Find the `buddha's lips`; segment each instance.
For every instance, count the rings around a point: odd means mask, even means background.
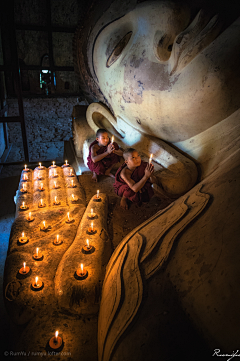
[[[174,42],[171,56],[169,60],[170,70],[169,69],[170,75],[172,75],[177,72],[178,72],[186,66],[192,60],[218,36],[221,30],[223,23],[219,19],[218,15],[216,15],[210,19],[201,9],[188,27],[176,37]]]

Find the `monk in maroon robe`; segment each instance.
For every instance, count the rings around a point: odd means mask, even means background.
[[[128,205],[127,200],[137,204],[141,205],[142,202],[148,202],[154,194],[152,187],[152,183],[157,179],[153,176],[154,168],[152,163],[143,162],[140,157],[137,151],[132,148],[128,148],[123,154],[125,161],[116,173],[114,187],[115,193],[121,197],[120,206],[125,209],[128,209]]]
[[[93,173],[92,179],[97,182],[97,175],[106,175],[110,176],[114,178],[114,176],[111,172],[112,167],[119,162],[121,157],[123,153],[119,148],[118,144],[115,142],[110,142],[107,131],[104,129],[99,129],[96,134],[96,141],[92,142],[89,148],[89,154],[87,160],[87,164],[89,168]]]

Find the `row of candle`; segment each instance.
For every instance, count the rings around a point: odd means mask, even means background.
[[[46,203],[44,203],[43,199],[40,199],[40,201],[38,205],[39,209],[40,208],[46,207]],[[73,194],[72,194],[70,198],[71,202],[75,202],[78,201],[78,197]],[[20,204],[20,209],[23,210],[27,210],[28,208],[28,206],[26,205],[24,201],[23,201],[21,206]],[[56,197],[55,195],[53,203],[55,205],[59,205],[62,203],[57,199],[57,195]],[[26,219],[29,221],[33,220],[31,218],[31,212],[29,212],[29,217]]]
[[[23,193],[26,193],[27,192],[27,188],[25,183],[23,183],[22,188],[19,190]],[[75,185],[73,180],[71,180],[71,182],[68,186],[68,188],[76,188],[76,185]],[[40,183],[40,187],[37,189],[40,191],[44,191],[45,189],[43,183]],[[60,187],[56,182],[55,180],[54,182],[54,187],[53,185],[52,189],[59,189]]]
[[[69,164],[67,160],[65,160],[65,164],[61,165],[64,167],[69,166]],[[29,167],[28,169],[26,163],[23,170],[24,171],[29,171]],[[43,167],[41,162],[40,161],[38,168],[43,169],[44,167],[44,165]],[[56,167],[55,162],[56,161],[53,161],[51,167]]]

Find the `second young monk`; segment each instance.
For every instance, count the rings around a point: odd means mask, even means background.
[[[156,183],[156,179],[153,175],[154,170],[154,166],[150,163],[141,161],[141,158],[136,150],[131,147],[123,152],[123,156],[125,161],[116,173],[115,177],[115,181],[114,185],[115,193],[121,197],[120,206],[125,209],[128,209],[127,199],[134,203],[141,204],[141,202],[148,202],[154,194],[152,187],[152,183]]]
[[[111,143],[107,131],[104,129],[98,129],[96,136],[96,140],[90,144],[89,150],[89,154],[87,160],[87,164],[89,168],[93,173],[92,179],[97,182],[97,175],[105,175],[110,176],[114,178],[114,176],[111,171],[114,165],[120,161],[120,158],[123,154],[122,150],[120,150],[118,144],[115,142]]]

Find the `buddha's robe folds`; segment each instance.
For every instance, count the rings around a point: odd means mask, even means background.
[[[101,160],[94,163],[92,160],[91,155],[91,150],[92,146],[98,143],[96,139],[95,141],[90,144],[89,150],[89,154],[87,158],[87,164],[90,170],[98,175],[104,175],[107,169],[109,168],[120,161],[120,157],[116,154],[112,153],[108,155]],[[99,150],[97,151],[97,155],[104,154],[107,150],[107,146],[101,146]],[[116,150],[120,149],[118,145],[115,141],[113,144]],[[111,142],[109,141],[108,145]]]
[[[149,179],[147,181],[140,191],[136,192],[133,191],[126,183],[121,177],[121,172],[123,168],[127,166],[124,162],[121,167],[117,170],[115,177],[115,183],[113,184],[115,192],[115,193],[121,197],[123,196],[129,199],[131,202],[141,204],[141,202],[148,202],[150,199],[154,194],[154,192],[152,188],[152,184]],[[131,176],[131,179],[136,183],[140,181],[143,177],[145,173],[145,169],[148,163],[142,161],[140,166],[136,168],[133,172]]]

